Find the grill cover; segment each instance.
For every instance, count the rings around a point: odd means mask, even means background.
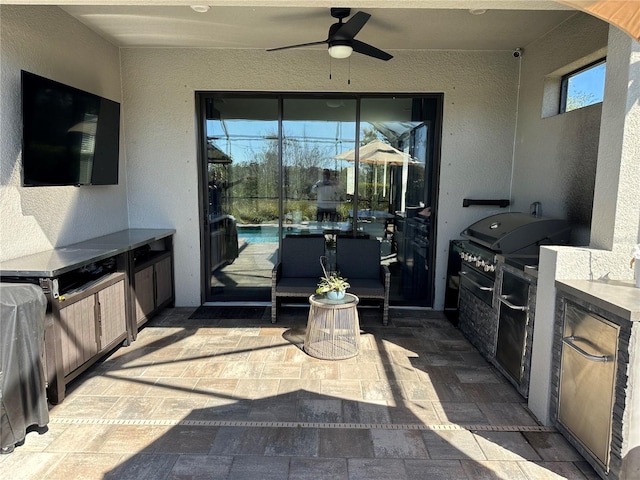
[[[565,220],[540,217],[515,212],[497,214],[484,218],[473,224],[461,232],[462,236],[495,252],[508,254],[515,253],[529,254],[530,253],[537,254],[540,245],[549,245],[566,244],[569,239],[571,228]]]
[[[45,388],[45,377],[42,358],[47,300],[41,288],[31,284],[23,284],[3,283],[0,287],[0,446],[2,453],[11,453],[16,445],[24,441],[27,431],[32,426],[45,427],[49,420]]]

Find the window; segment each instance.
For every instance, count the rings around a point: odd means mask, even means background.
[[[606,67],[606,59],[601,59],[578,70],[576,70],[562,77],[560,104],[560,113],[567,112],[602,102],[604,93],[604,87]]]

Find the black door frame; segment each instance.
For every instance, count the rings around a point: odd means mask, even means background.
[[[361,103],[363,99],[396,97],[400,98],[429,99],[433,101],[432,113],[434,121],[434,130],[429,147],[428,158],[432,158],[431,173],[431,184],[425,185],[426,193],[426,203],[432,207],[430,234],[430,245],[427,262],[432,267],[427,276],[427,282],[424,300],[418,307],[433,307],[435,292],[435,261],[437,248],[438,198],[440,178],[444,93],[358,93],[348,94],[336,92],[309,93],[293,92],[271,92],[203,91],[195,91],[195,97],[197,130],[196,135],[197,144],[199,211],[201,287],[201,304],[207,303],[210,289],[210,274],[206,271],[210,263],[210,249],[207,245],[208,225],[208,208],[206,130],[206,99],[211,98],[237,97],[254,98],[273,98],[278,100],[278,117],[279,199],[279,228],[282,229],[283,187],[282,183],[283,173],[282,156],[283,140],[282,136],[283,110],[284,99],[306,98],[327,99],[355,99],[357,103],[356,110],[356,146],[359,142],[359,133]],[[354,203],[354,211],[357,211],[357,194]],[[356,175],[354,188],[358,189],[358,179]],[[357,160],[354,167],[358,167]]]

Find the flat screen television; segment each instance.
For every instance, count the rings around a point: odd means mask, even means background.
[[[23,186],[104,185],[114,185],[118,183],[120,116],[120,104],[91,93],[27,72],[21,71],[23,140],[22,148]]]

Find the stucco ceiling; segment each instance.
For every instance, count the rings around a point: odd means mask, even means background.
[[[330,6],[345,6],[322,1],[251,1],[234,0],[223,2],[209,0],[144,2],[136,1],[108,2],[104,1],[84,2],[81,6],[65,0],[54,3],[114,44],[123,47],[192,47],[254,49],[263,49],[326,39],[329,27],[334,21],[329,12]],[[402,50],[442,49],[465,50],[510,50],[526,46],[555,28],[578,11],[551,1],[428,1],[375,0],[351,2],[352,13],[362,9],[373,16],[358,35],[358,39],[396,54]],[[195,3],[212,5],[207,13],[197,13],[188,6]],[[487,9],[485,13],[477,16],[469,12],[470,7]],[[270,54],[286,57],[287,50]]]

